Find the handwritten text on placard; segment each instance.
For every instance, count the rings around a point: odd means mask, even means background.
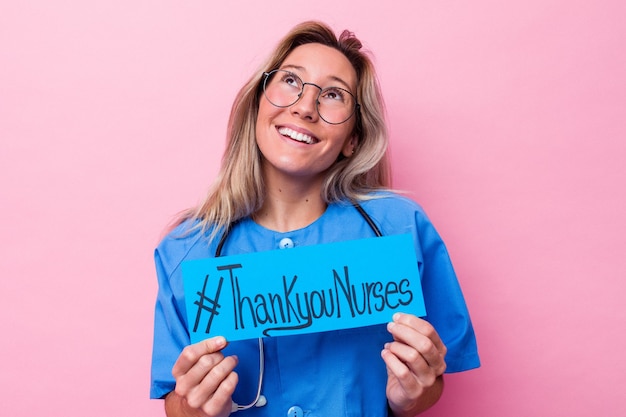
[[[425,311],[412,235],[389,236],[206,259],[186,261],[182,265],[188,325],[192,343],[220,334],[230,341],[253,338],[325,331],[365,326],[388,322],[397,310],[424,317]]]

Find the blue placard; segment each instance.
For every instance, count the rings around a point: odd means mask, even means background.
[[[397,310],[420,316],[426,315],[412,236],[407,234],[292,248],[288,249],[186,261],[182,265],[188,325],[192,343],[220,334],[230,341],[352,328],[388,322]]]

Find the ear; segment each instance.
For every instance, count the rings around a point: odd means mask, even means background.
[[[342,149],[342,153],[344,157],[348,158],[352,156],[354,154],[357,144],[357,137],[354,135],[347,140],[346,141]]]

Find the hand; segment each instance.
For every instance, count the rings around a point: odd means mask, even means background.
[[[186,406],[195,410],[197,415],[204,415],[212,417],[225,417],[231,413],[232,403],[232,395],[238,382],[238,375],[233,371],[238,362],[237,356],[224,357],[221,351],[227,344],[226,340],[222,337],[218,336],[186,347],[180,355],[172,369],[172,373],[176,380],[175,394],[185,400]],[[176,411],[172,415],[179,415]],[[187,408],[184,404],[181,408]]]
[[[445,357],[447,349],[432,325],[426,321],[410,314],[396,313],[392,322],[388,324],[388,331],[392,334],[394,341],[386,344],[381,354],[387,368],[388,378],[386,393],[391,410],[397,415],[414,415],[432,406],[440,398],[443,382],[441,376],[446,368]]]

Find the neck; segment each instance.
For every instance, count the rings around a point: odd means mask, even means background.
[[[266,228],[280,232],[287,232],[305,227],[317,220],[324,212],[327,206],[321,197],[321,178],[310,181],[302,181],[302,179],[284,179],[280,181],[266,178],[266,196],[262,206],[253,216],[255,221]]]

